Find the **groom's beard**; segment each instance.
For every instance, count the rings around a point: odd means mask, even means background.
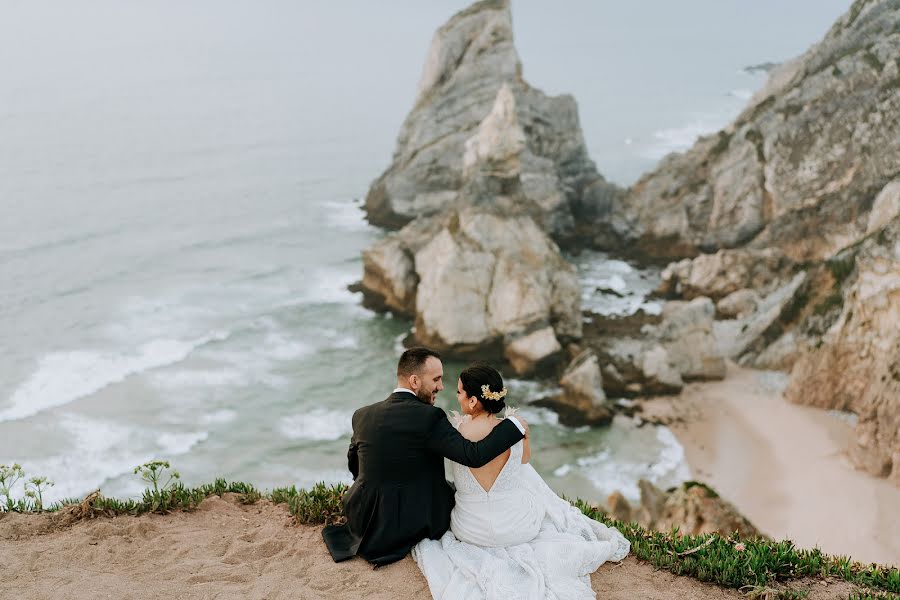
[[[421,391],[416,392],[417,397],[424,403],[431,405],[434,405],[435,401],[436,394],[432,393],[425,393]]]

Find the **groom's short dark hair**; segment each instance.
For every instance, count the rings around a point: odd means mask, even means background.
[[[434,357],[441,361],[441,357],[437,352],[425,347],[412,347],[403,352],[398,362],[397,373],[398,377],[406,377],[420,372],[428,357]]]

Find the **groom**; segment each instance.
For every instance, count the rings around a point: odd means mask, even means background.
[[[443,457],[470,467],[482,467],[527,435],[527,424],[513,416],[498,425],[487,437],[478,442],[467,441],[450,423],[444,411],[434,406],[437,393],[443,389],[443,371],[440,356],[428,348],[419,347],[406,350],[400,358],[397,370],[397,388],[386,400],[358,409],[352,417],[353,432],[348,453],[348,464],[355,481],[342,500],[346,524],[328,526],[322,531],[325,542],[336,563],[359,555],[378,567],[401,559],[423,538],[439,539],[448,529],[454,500],[454,491],[445,479]]]

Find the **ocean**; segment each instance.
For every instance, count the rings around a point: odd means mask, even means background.
[[[30,475],[46,475],[56,484],[44,498],[78,497],[98,488],[109,496],[138,496],[142,487],[132,468],[151,459],[169,459],[189,485],[223,477],[264,486],[349,481],[345,457],[353,409],[386,397],[409,322],[366,310],[347,286],[362,277],[361,251],[385,233],[366,224],[359,206],[369,185],[389,164],[399,126],[409,109],[433,31],[467,2],[316,3],[279,0],[263,3],[218,0],[134,2],[109,0],[6,2],[0,34],[0,463],[20,462]],[[821,37],[850,1],[814,0],[743,2],[738,0],[626,3],[575,1],[551,4],[513,1],[515,32],[526,80],[549,93],[571,93],[577,98],[588,148],[605,177],[627,186],[669,152],[687,149],[697,135],[714,131],[736,116],[766,74],[748,67],[795,56]],[[567,428],[549,410],[525,407],[533,434],[533,463],[558,492],[600,500],[616,489],[635,499],[640,476],[667,487],[691,476],[680,445],[666,427],[640,427],[620,416],[610,428]],[[585,308],[610,314],[659,308],[645,298],[658,274],[595,252],[578,257]],[[552,383],[511,380],[510,403],[521,405],[552,390]],[[456,375],[462,365],[450,361],[441,406],[452,408]],[[597,286],[618,289],[625,297],[598,295]]]

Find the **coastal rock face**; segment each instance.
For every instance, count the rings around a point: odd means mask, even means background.
[[[558,356],[562,349],[557,334],[565,341],[581,336],[576,270],[562,259],[556,246],[528,216],[506,218],[472,208],[466,208],[450,214],[445,226],[416,252],[414,262],[419,281],[416,303],[415,337],[420,343],[454,355],[477,354],[480,348],[502,347],[506,358],[518,374],[529,373]]]
[[[701,296],[711,297],[715,302],[739,290],[748,288],[764,293],[780,280],[791,268],[791,263],[778,249],[770,248],[760,250],[746,249],[720,250],[714,254],[705,254],[692,259],[686,259],[669,265],[663,270],[657,292],[666,296],[677,296],[688,300]]]
[[[364,305],[378,311],[389,311],[406,316],[413,316],[415,306],[415,295],[418,284],[418,277],[415,270],[413,255],[399,237],[392,237],[377,243],[363,252],[364,274],[361,284]]]
[[[855,443],[851,450],[851,456],[856,464],[875,475],[888,477],[900,485],[900,217],[894,217],[886,226],[873,232],[855,249],[854,270],[843,286],[842,309],[838,319],[823,337],[820,347],[811,349],[794,367],[786,396],[791,401],[830,409],[849,410],[859,415]]]
[[[677,372],[686,380],[707,380],[724,379],[726,372],[726,365],[723,357],[718,349],[713,331],[715,308],[710,298],[700,297],[688,302],[668,302],[663,309],[663,319],[658,328],[658,338],[668,353]]]
[[[714,334],[715,307],[709,298],[701,297],[688,302],[678,301],[666,303],[659,317],[636,316],[617,319],[600,319],[596,315],[585,338],[595,352],[602,366],[604,389],[608,396],[627,396],[678,393],[686,381],[723,379],[726,373],[726,364]]]
[[[716,321],[713,326],[714,333],[721,355],[735,360],[742,364],[749,364],[757,354],[764,351],[768,345],[776,340],[784,330],[784,323],[791,321],[796,301],[801,299],[807,283],[807,276],[805,272],[799,272],[786,283],[755,303],[755,309],[740,318]]]
[[[716,305],[717,316],[725,319],[742,318],[752,314],[757,308],[760,302],[760,298],[758,293],[749,289],[741,289],[731,293],[727,296],[721,299]]]
[[[716,532],[726,536],[736,531],[741,537],[762,537],[760,531],[742,515],[737,510],[731,503],[723,499],[713,490],[706,485],[695,482],[688,482],[676,488],[666,491],[661,490],[646,480],[639,480],[639,487],[641,494],[640,506],[632,507],[618,492],[611,495],[607,502],[610,514],[622,521],[636,521],[646,528],[661,531],[668,531],[677,526],[682,534],[696,535]]]
[[[669,156],[631,188],[610,221],[620,235],[643,256],[674,259],[746,245],[756,249],[777,248],[795,262],[823,260],[864,235],[875,199],[900,173],[900,26],[900,8],[894,0],[857,0],[821,41],[796,60],[782,66],[734,123],[716,134],[700,139],[687,153]]]
[[[522,79],[522,66],[513,42],[510,7],[508,0],[485,0],[461,11],[435,33],[421,78],[415,104],[401,128],[391,166],[372,184],[364,205],[371,223],[395,229],[418,217],[438,213],[452,203],[468,178],[468,171],[474,163],[493,163],[493,174],[500,179],[520,174],[522,187],[519,204],[528,210],[538,224],[559,242],[573,237],[576,217],[605,215],[620,190],[602,179],[588,155],[579,124],[576,102],[571,96],[548,97]],[[518,165],[505,165],[484,153],[495,153],[517,157]],[[507,125],[514,120],[522,126],[518,131]]]

